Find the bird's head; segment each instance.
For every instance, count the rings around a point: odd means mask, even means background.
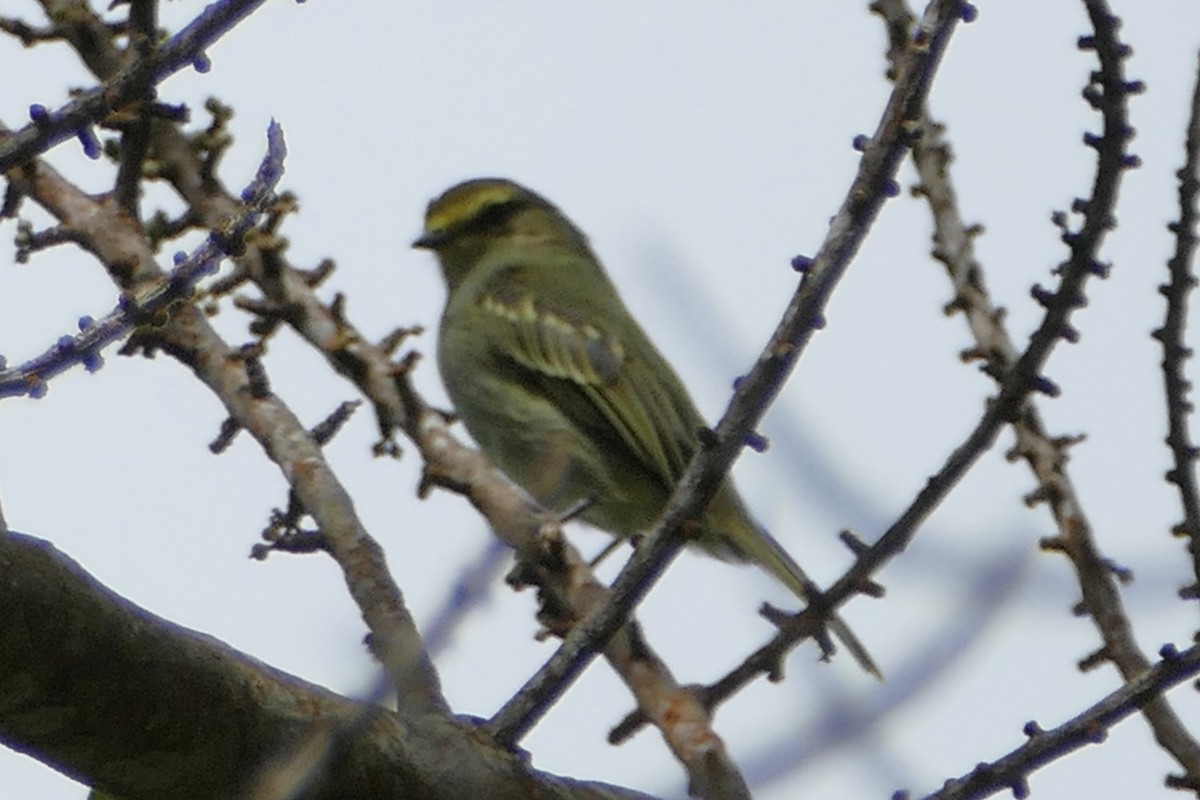
[[[510,180],[498,178],[480,178],[458,183],[430,202],[426,212],[424,230],[412,245],[417,248],[433,250],[439,256],[448,284],[455,286],[489,253],[501,253],[533,244],[587,249],[586,238],[554,205],[536,193]]]

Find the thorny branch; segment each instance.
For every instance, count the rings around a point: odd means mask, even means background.
[[[1174,534],[1187,538],[1196,581],[1183,592],[1192,599],[1200,598],[1200,491],[1197,487],[1196,464],[1198,450],[1189,433],[1188,419],[1195,406],[1187,399],[1192,387],[1185,375],[1185,362],[1193,355],[1185,340],[1189,296],[1198,281],[1194,269],[1197,229],[1197,195],[1200,190],[1200,68],[1198,70],[1185,142],[1185,163],[1177,174],[1179,181],[1178,198],[1181,217],[1168,227],[1175,237],[1175,250],[1168,264],[1170,281],[1159,287],[1167,302],[1164,325],[1152,334],[1162,345],[1164,386],[1168,420],[1167,443],[1174,463],[1166,478],[1178,489],[1184,517],[1174,528]]]
[[[1028,497],[1028,503],[1048,502],[1060,533],[1043,546],[1065,552],[1075,565],[1084,591],[1084,606],[1104,636],[1105,647],[1081,666],[1089,668],[1106,658],[1114,662],[1127,682],[1143,672],[1150,664],[1136,644],[1114,578],[1122,574],[1097,552],[1081,502],[1068,472],[1066,449],[1074,440],[1068,437],[1051,438],[1032,398],[1025,399],[1011,423],[1017,440],[1008,457],[1026,460],[1040,487]],[[974,231],[963,225],[950,175],[950,151],[941,127],[924,111],[922,125],[925,134],[913,143],[913,156],[920,180],[917,192],[927,198],[934,221],[934,256],[944,264],[955,288],[955,297],[947,306],[947,313],[962,311],[975,339],[975,347],[963,354],[965,359],[983,361],[985,373],[1000,381],[1017,363],[1017,352],[1005,328],[1003,311],[991,305],[982,269],[973,256]],[[1083,95],[1105,114],[1105,140],[1118,144],[1125,138],[1125,95],[1140,91],[1140,84],[1125,82],[1119,69],[1127,49],[1114,38],[1117,22],[1103,5],[1088,6],[1097,35],[1093,41],[1081,40],[1081,46],[1095,47],[1101,60],[1103,96],[1090,87]],[[1145,716],[1160,743],[1185,768],[1189,784],[1200,774],[1200,749],[1163,698],[1153,698],[1145,706]],[[872,7],[886,19],[893,45],[903,37],[911,18],[902,0],[882,0]],[[1101,158],[1092,201],[1077,203],[1081,209],[1094,209],[1096,198],[1103,196],[1104,169],[1115,175],[1119,164],[1134,165],[1134,158],[1114,153]],[[1063,328],[1062,338],[1072,342],[1078,339],[1072,328]],[[1064,228],[1063,240],[1070,244],[1072,235]]]
[[[98,321],[86,317],[79,321],[80,334],[65,336],[45,353],[11,369],[0,369],[0,398],[21,395],[41,396],[46,391],[48,379],[81,362],[90,372],[100,368],[102,349],[123,338],[138,324],[161,324],[170,305],[188,299],[201,279],[216,272],[222,260],[244,247],[244,238],[257,223],[266,205],[271,201],[276,186],[282,175],[283,161],[286,151],[281,128],[273,122],[268,131],[268,150],[255,178],[242,193],[246,203],[234,217],[212,232],[201,246],[188,255],[177,254],[175,267],[162,281],[139,286],[135,292],[124,294],[114,310]]]
[[[1195,646],[1181,653],[1168,646],[1163,649],[1159,662],[1074,718],[1051,730],[1042,730],[1036,722],[1027,723],[1023,730],[1029,741],[994,762],[978,764],[968,775],[947,781],[941,790],[925,796],[922,800],[974,800],[1007,790],[1020,800],[1029,795],[1028,776],[1035,770],[1088,745],[1103,743],[1110,729],[1122,720],[1144,708],[1146,704],[1159,701],[1171,688],[1200,673],[1200,646]],[[906,793],[897,793],[896,798],[906,797]]]
[[[1086,220],[1077,233],[1064,233],[1063,239],[1072,252],[1069,260],[1055,269],[1060,278],[1057,291],[1040,290],[1036,294],[1047,313],[1023,354],[1013,358],[1002,373],[1000,390],[977,425],[892,526],[869,548],[853,541],[858,557],[855,563],[824,595],[825,602],[833,609],[871,584],[871,576],[887,562],[905,549],[925,519],[995,440],[1001,427],[1019,417],[1032,391],[1054,394],[1057,388],[1040,374],[1047,357],[1060,340],[1071,335],[1067,319],[1081,301],[1083,285],[1089,277],[1105,272],[1095,255],[1111,224],[1118,180],[1124,170],[1136,165],[1136,160],[1123,152],[1129,130],[1124,115],[1125,98],[1140,87],[1126,82],[1121,75],[1121,62],[1127,50],[1115,40],[1115,24],[1111,16],[1099,11],[1093,19],[1097,32],[1095,43],[1083,42],[1097,49],[1103,70],[1095,76],[1102,94],[1089,87],[1087,94],[1101,105],[1105,123],[1103,136],[1089,140],[1098,152],[1098,166],[1090,200],[1077,203]],[[782,657],[803,634],[815,609],[808,608],[797,618],[795,630],[784,630],[718,682],[702,690],[706,704],[714,708],[760,674],[777,675]],[[1108,565],[1093,554],[1094,578],[1111,580]],[[1079,545],[1079,552],[1091,553],[1090,548]],[[1063,511],[1076,507],[1061,504]],[[1081,533],[1077,526],[1072,528],[1077,536]]]
[[[32,123],[0,140],[0,173],[46,151],[52,146],[78,136],[91,156],[97,157],[91,127],[127,103],[137,100],[145,91],[146,85],[156,85],[184,67],[191,65],[200,71],[207,71],[209,65],[203,51],[256,9],[265,0],[219,0],[208,6],[186,27],[157,49],[157,54],[133,59],[117,75],[105,74],[100,76],[107,84],[86,92],[53,112],[39,106],[31,110]],[[75,12],[62,14],[62,25],[72,28],[80,25],[76,17],[94,18],[86,4],[80,4]],[[63,35],[84,54],[101,42],[75,40],[67,30]],[[98,22],[91,30],[101,32],[111,45],[111,28]],[[104,70],[119,68],[123,59],[114,59],[105,65]]]
[[[1049,504],[1061,534],[1047,545],[1068,554],[1078,570],[1087,608],[1105,640],[1105,648],[1081,666],[1090,668],[1106,657],[1115,662],[1126,680],[1132,680],[1149,665],[1135,641],[1113,577],[1121,575],[1097,551],[1080,500],[1068,473],[1066,449],[1072,438],[1051,438],[1031,397],[1012,422],[1017,441],[1008,457],[1025,458],[1040,486],[1027,501]],[[920,177],[918,192],[928,199],[935,225],[935,257],[943,262],[955,287],[955,298],[947,307],[948,313],[963,312],[977,344],[963,356],[967,359],[984,361],[984,371],[999,380],[1016,362],[1016,350],[1003,324],[1003,312],[991,305],[981,269],[973,256],[973,232],[962,223],[949,171],[949,146],[942,137],[942,129],[925,112],[924,136],[913,143],[913,159]],[[1105,114],[1105,139],[1119,140],[1126,129],[1122,88],[1127,95],[1140,90],[1140,84],[1124,82],[1119,69],[1125,50],[1115,39],[1116,21],[1104,6],[1088,6],[1097,34],[1096,41],[1081,40],[1081,46],[1097,47],[1105,75],[1103,98],[1090,87],[1084,95]],[[1200,769],[1200,749],[1163,698],[1153,698],[1146,704],[1145,715],[1158,739],[1192,777],[1174,778],[1191,784]],[[884,0],[874,6],[886,20],[894,43],[906,28],[908,14],[903,2]],[[1100,160],[1099,169],[1115,170],[1121,156]],[[1063,329],[1063,337],[1075,342],[1074,330]],[[1092,204],[1080,201],[1079,205],[1089,210]],[[1071,236],[1064,228],[1064,241]],[[1135,163],[1130,156],[1123,163]]]

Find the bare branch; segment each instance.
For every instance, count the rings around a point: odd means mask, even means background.
[[[1052,730],[1044,731],[1034,721],[1025,724],[1024,733],[1029,739],[1025,744],[996,761],[980,764],[968,775],[948,781],[942,790],[925,796],[923,800],[972,800],[1008,790],[1018,799],[1029,795],[1028,778],[1033,771],[1085,746],[1102,743],[1111,728],[1149,703],[1159,702],[1169,689],[1200,673],[1200,646],[1194,646],[1181,653],[1168,646],[1163,649],[1160,661],[1079,715]]]
[[[1008,457],[1026,460],[1040,487],[1028,497],[1028,503],[1048,502],[1060,534],[1042,546],[1069,555],[1078,573],[1086,607],[1105,641],[1104,649],[1086,666],[1112,659],[1128,682],[1150,667],[1137,645],[1113,577],[1119,572],[1097,551],[1083,507],[1067,468],[1066,448],[1074,439],[1049,436],[1033,399],[1028,397],[1012,421],[1017,442]],[[927,199],[934,219],[934,256],[944,264],[955,288],[955,297],[947,306],[948,313],[962,311],[975,339],[975,347],[963,354],[965,359],[984,361],[984,371],[997,380],[1010,373],[1017,361],[1016,349],[1005,328],[1003,312],[991,303],[981,267],[975,259],[972,242],[975,231],[963,225],[950,174],[951,149],[943,137],[943,128],[923,112],[924,135],[913,143],[913,156],[921,182],[917,191]],[[1097,221],[1096,228],[1102,230],[1116,192],[1100,185],[1133,160],[1121,154],[1125,133],[1125,96],[1139,90],[1139,85],[1125,82],[1120,70],[1125,47],[1115,39],[1115,21],[1104,6],[1088,6],[1098,35],[1094,44],[1101,59],[1103,95],[1085,92],[1105,114],[1105,138],[1111,149],[1107,161],[1102,153],[1092,200],[1077,204]],[[1193,782],[1200,773],[1200,748],[1164,699],[1158,698],[1146,704],[1145,715],[1160,742],[1185,769]],[[909,14],[902,0],[881,0],[874,8],[887,20],[892,41],[908,26]],[[1062,330],[1069,342],[1077,340],[1064,320]],[[1096,203],[1108,195],[1104,210],[1096,209]],[[1064,228],[1064,241],[1071,243],[1073,235]],[[1082,298],[1082,286],[1075,290]]]
[[[1080,203],[1085,212],[1085,224],[1080,232],[1067,237],[1073,256],[1057,268],[1060,279],[1059,291],[1047,294],[1046,315],[1025,351],[1004,374],[1000,390],[977,425],[926,484],[906,510],[875,543],[861,551],[854,565],[826,591],[823,598],[826,608],[834,609],[872,584],[872,575],[910,544],[918,528],[994,441],[1001,427],[1019,416],[1031,392],[1052,386],[1039,373],[1077,305],[1067,299],[1081,297],[1082,285],[1097,272],[1096,252],[1111,224],[1111,212],[1120,175],[1134,164],[1123,154],[1128,131],[1122,113],[1106,113],[1105,135],[1095,142],[1100,157],[1091,203]],[[716,706],[760,674],[775,675],[782,656],[798,641],[809,635],[822,610],[811,605],[795,618],[793,626],[782,631],[721,680],[705,690],[706,703]],[[1107,105],[1123,108],[1124,98],[1134,88],[1107,72],[1100,74],[1107,93],[1100,99]],[[1112,38],[1111,21],[1101,34],[1104,66],[1119,73],[1123,50]],[[1108,565],[1104,564],[1104,576],[1109,578]],[[913,112],[920,117],[920,107]]]
[[[1179,181],[1178,197],[1180,209],[1179,221],[1168,226],[1175,236],[1175,250],[1168,264],[1170,282],[1159,287],[1167,302],[1164,325],[1152,334],[1162,345],[1164,354],[1162,363],[1168,418],[1168,434],[1166,440],[1173,459],[1173,467],[1167,474],[1167,480],[1178,488],[1184,518],[1174,529],[1176,535],[1187,537],[1196,581],[1186,593],[1193,599],[1200,597],[1200,491],[1197,487],[1196,471],[1197,447],[1191,440],[1187,422],[1194,405],[1187,399],[1192,385],[1185,376],[1184,363],[1193,353],[1186,343],[1185,331],[1189,296],[1198,281],[1193,271],[1197,231],[1196,197],[1200,189],[1200,69],[1198,71],[1185,143],[1185,164],[1177,174]]]
[[[20,752],[32,753],[64,773],[121,797],[169,797],[181,800],[243,797],[258,777],[305,744],[333,751],[320,770],[308,772],[289,797],[299,800],[413,798],[441,800],[474,796],[512,800],[540,797],[561,799],[644,798],[648,796],[617,787],[565,779],[532,769],[528,761],[493,745],[471,723],[435,713],[401,715],[353,701],[272,668],[216,640],[166,621],[114,594],[46,541],[11,531],[0,536],[0,684],[21,689],[6,692],[0,711],[0,742]]]
[[[221,230],[213,233],[189,256],[177,255],[175,268],[161,281],[139,286],[135,293],[126,293],[113,311],[100,320],[83,317],[78,322],[80,333],[74,336],[65,336],[45,353],[12,369],[0,369],[0,398],[23,395],[39,397],[45,393],[49,380],[76,364],[82,364],[90,371],[95,371],[102,363],[101,352],[107,346],[125,337],[136,325],[150,323],[166,312],[170,305],[188,298],[199,280],[216,272],[225,256],[244,250],[244,238],[257,222],[283,174],[283,162],[286,152],[281,128],[274,122],[268,131],[268,150],[255,178],[242,193],[246,203]],[[67,226],[59,226],[74,241],[87,245],[83,238]],[[15,185],[25,181],[20,169],[8,175]],[[0,133],[8,130],[0,124]]]
[[[234,420],[260,443],[269,457],[276,462],[308,513],[316,520],[343,572],[346,583],[372,633],[372,647],[398,688],[407,713],[447,710],[434,669],[422,647],[420,635],[387,568],[383,552],[358,519],[350,498],[322,456],[320,449],[290,410],[276,396],[256,397],[247,390],[249,379],[244,362],[220,339],[194,304],[180,304],[159,329],[144,330],[130,343],[152,350],[160,347],[188,366],[218,396]],[[147,286],[159,286],[164,280],[139,226],[130,220],[111,197],[98,200],[77,190],[44,162],[34,161],[23,167],[29,195],[62,223],[75,229],[120,285],[135,294]]]
[[[187,26],[163,45],[153,59],[136,59],[103,86],[90,90],[53,112],[43,110],[31,124],[16,132],[0,138],[0,172],[4,172],[64,141],[77,136],[144,92],[146,85],[156,85],[170,75],[190,65],[203,72],[209,68],[204,50],[257,8],[265,0],[218,0],[207,7]],[[86,3],[79,2],[81,14],[93,17]]]

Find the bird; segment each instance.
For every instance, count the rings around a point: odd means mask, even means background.
[[[456,184],[428,203],[422,232],[412,246],[435,253],[448,291],[438,331],[437,364],[456,414],[480,448],[497,467],[547,509],[561,514],[574,509],[584,521],[623,540],[652,530],[699,444],[699,432],[706,424],[676,372],[628,310],[581,229],[546,198],[505,178],[476,178]],[[784,548],[751,515],[728,475],[699,519],[695,544],[720,560],[756,563],[807,603],[816,586]],[[882,677],[870,654],[841,618],[833,615],[827,625],[867,673]]]

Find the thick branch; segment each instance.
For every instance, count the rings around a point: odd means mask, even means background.
[[[241,797],[276,761],[302,749],[335,752],[293,797],[309,800],[423,798],[645,798],[634,791],[564,779],[534,770],[523,759],[494,746],[472,725],[435,713],[404,716],[366,707],[262,664],[216,640],[158,618],[108,590],[49,543],[18,533],[0,534],[0,742],[34,756],[68,775],[123,798],[166,797],[181,800]]]

